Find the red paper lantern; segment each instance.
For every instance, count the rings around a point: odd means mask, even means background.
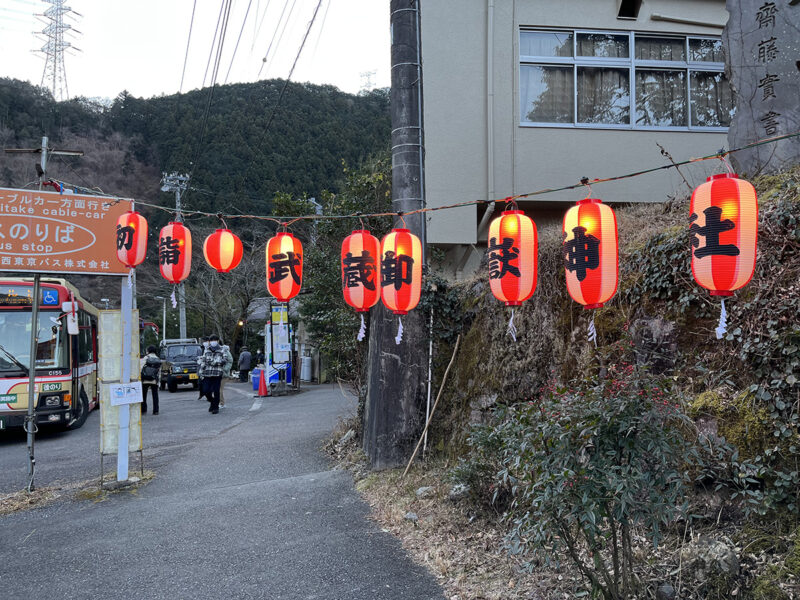
[[[146,219],[136,211],[129,211],[120,216],[117,222],[116,231],[117,259],[128,268],[133,268],[142,263],[146,255],[148,232],[148,225]]]
[[[538,239],[535,223],[520,210],[506,210],[490,224],[488,249],[490,286],[495,297],[509,306],[518,306],[532,296],[537,284]]]
[[[171,222],[166,226],[162,228],[159,235],[159,259],[161,275],[173,284],[178,284],[187,278],[191,268],[192,246],[191,232],[181,223]]]
[[[731,296],[734,290],[741,288],[749,282],[754,272],[756,256],[758,215],[757,197],[754,187],[748,182],[731,173],[713,175],[695,190],[691,199],[690,229],[692,240],[692,272],[697,283],[710,291],[712,296]]]
[[[302,283],[303,251],[301,242],[290,233],[286,232],[281,232],[269,240],[266,252],[267,287],[270,294],[281,302],[287,302],[299,293]]]
[[[236,267],[240,262],[242,257],[243,251],[241,240],[228,229],[217,229],[214,233],[208,236],[204,242],[203,251],[206,260],[211,267],[222,273],[227,273]]]
[[[395,228],[383,238],[380,245],[381,267],[381,297],[385,306],[395,314],[404,315],[416,307],[420,299],[422,280],[422,248],[420,239],[406,228]]]
[[[341,251],[341,265],[343,293],[345,302],[359,312],[366,312],[379,301],[381,293],[380,277],[378,267],[378,260],[381,255],[379,240],[366,230],[356,230],[343,241]]]
[[[616,292],[618,281],[618,246],[617,225],[614,211],[600,200],[588,198],[580,201],[565,214],[563,225],[564,240],[562,248],[568,290],[572,298],[586,309],[601,308]]]

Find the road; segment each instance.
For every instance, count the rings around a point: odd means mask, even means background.
[[[135,599],[220,598],[412,600],[443,599],[442,593],[431,575],[411,562],[397,541],[368,518],[368,508],[355,491],[348,473],[333,470],[318,449],[338,418],[354,411],[354,402],[332,386],[316,386],[296,395],[255,400],[246,385],[230,384],[226,388],[227,408],[212,416],[194,391],[164,394],[159,416],[143,416],[145,468],[156,471],[155,479],[135,492],[126,491],[107,495],[103,501],[66,501],[0,518],[0,597],[9,599],[41,597],[95,599],[121,597]],[[41,485],[98,475],[99,414],[93,413],[80,431],[43,436],[37,443],[37,482]],[[25,444],[23,436],[0,438],[1,489],[20,489],[25,479]],[[15,483],[7,483],[11,469]]]

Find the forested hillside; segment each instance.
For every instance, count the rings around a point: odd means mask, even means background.
[[[388,147],[390,132],[388,91],[380,90],[357,96],[346,94],[333,87],[289,83],[276,110],[275,106],[285,82],[278,80],[223,86],[181,94],[147,99],[136,98],[123,91],[108,107],[81,98],[56,104],[45,91],[18,80],[0,79],[0,144],[5,148],[38,146],[43,135],[48,135],[54,146],[73,145],[87,152],[85,159],[60,159],[52,163],[49,175],[85,187],[99,186],[108,193],[141,198],[141,183],[131,180],[143,170],[193,173],[192,188],[187,197],[192,207],[212,211],[233,209],[237,212],[269,212],[275,192],[314,196],[325,190],[337,190],[343,162],[353,165]],[[0,154],[0,186],[21,186],[36,178],[31,159]],[[111,138],[124,150],[118,174],[107,173],[100,155]],[[85,162],[101,166],[94,170],[85,169]],[[157,180],[152,195],[158,198]]]

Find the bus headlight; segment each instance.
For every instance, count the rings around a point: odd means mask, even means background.
[[[48,395],[42,397],[39,402],[40,407],[51,408],[60,407],[62,403],[61,395]]]

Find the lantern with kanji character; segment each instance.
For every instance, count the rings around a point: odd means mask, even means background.
[[[757,243],[758,210],[756,192],[750,183],[740,179],[733,173],[713,175],[693,192],[691,202],[690,229],[692,253],[692,270],[695,280],[703,287],[710,290],[711,296],[721,296],[721,312],[718,326],[715,330],[717,339],[721,339],[727,331],[727,313],[723,299],[748,283],[754,273]]]
[[[405,228],[395,228],[382,239],[380,252],[381,260],[380,270],[381,296],[384,305],[395,314],[404,315],[417,306],[420,299],[422,282],[422,248],[420,239]]]
[[[355,230],[343,241],[341,251],[341,265],[343,293],[345,302],[359,312],[366,312],[379,301],[381,293],[380,278],[380,272],[378,268],[378,262],[380,254],[380,241],[366,230]]]
[[[181,222],[171,222],[160,230],[158,252],[161,275],[173,284],[178,284],[188,277],[191,267],[192,245],[191,233]]]
[[[133,268],[142,263],[146,255],[148,232],[148,225],[146,219],[136,211],[129,211],[119,217],[116,228],[117,259],[128,268]]]
[[[267,245],[266,254],[267,287],[270,294],[281,302],[287,302],[299,293],[302,283],[303,251],[301,242],[290,233],[286,232],[279,232],[276,236],[270,239]]]
[[[586,309],[601,308],[616,292],[618,280],[618,243],[615,211],[598,199],[588,198],[580,201],[565,214],[563,225],[564,240],[562,250],[568,290],[572,298]]]
[[[490,287],[495,297],[509,306],[518,306],[533,295],[537,282],[538,241],[535,223],[520,210],[507,210],[492,221],[489,231],[488,252]]]
[[[756,192],[751,184],[731,173],[711,176],[706,182],[695,189],[691,201],[690,227],[692,251],[692,272],[697,283],[710,291],[712,296],[731,296],[734,290],[741,288],[749,282],[754,272],[756,258],[758,211]]]
[[[242,257],[243,251],[241,240],[228,229],[217,229],[214,233],[210,235],[204,240],[203,251],[205,258],[209,265],[221,273],[227,273],[236,267],[240,262]]]

